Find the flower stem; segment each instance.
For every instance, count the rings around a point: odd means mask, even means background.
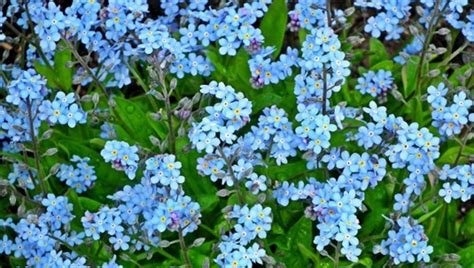
[[[240,205],[243,205],[245,202],[240,190],[240,186],[239,182],[235,176],[234,172],[232,170],[232,165],[231,161],[227,158],[222,148],[218,146],[218,150],[220,155],[224,160],[227,166],[232,179],[234,183],[234,185],[238,198]]]
[[[184,259],[185,262],[187,267],[193,267],[191,261],[189,257],[188,250],[188,249],[185,242],[181,226],[178,231],[179,237],[179,241],[182,251]]]
[[[91,77],[104,94],[106,96],[108,96],[108,92],[102,84],[99,79],[93,72],[76,50],[71,43],[66,37],[63,36],[61,37],[64,42],[71,51],[74,57]]]
[[[325,115],[326,115],[327,111],[327,89],[328,91],[327,84],[327,70],[325,65],[323,63],[323,92],[322,109],[322,114]]]
[[[342,243],[338,242],[335,248],[334,265],[335,268],[338,268],[339,266],[339,262],[340,252],[339,254],[340,250],[341,244]]]
[[[438,21],[439,9],[441,2],[441,0],[436,0],[436,2],[433,10],[433,14],[431,18],[430,19],[426,36],[424,41],[420,59],[419,63],[417,67],[417,77],[416,84],[415,88],[417,97],[421,97],[421,81],[424,62],[426,57],[426,53],[428,49],[429,45],[434,34],[434,29],[437,24]]]
[[[455,160],[454,165],[455,166],[457,165],[460,159],[465,147],[467,143],[467,141],[469,137],[469,135],[472,129],[472,124],[467,130],[461,144],[460,150],[459,150]]]
[[[29,131],[30,136],[32,144],[32,148],[34,156],[35,166],[38,172],[38,175],[40,183],[41,190],[45,197],[47,194],[47,188],[45,183],[43,171],[40,164],[41,161],[39,152],[39,148],[35,133],[34,132],[34,126],[33,122],[34,118],[33,118],[31,101],[28,98],[26,101],[28,115]]]

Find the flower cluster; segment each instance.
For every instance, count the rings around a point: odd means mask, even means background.
[[[416,55],[422,51],[423,45],[425,41],[425,36],[421,34],[414,36],[412,41],[404,47],[402,51],[393,59],[396,62],[400,64],[405,64],[410,56],[412,55]]]
[[[439,173],[439,179],[446,182],[443,183],[443,188],[439,190],[439,195],[448,203],[450,203],[452,199],[459,199],[464,202],[470,199],[474,193],[474,164],[468,164],[456,166],[452,168],[448,165],[443,166]]]
[[[444,0],[439,3],[438,7],[438,11],[449,24],[454,28],[460,30],[465,37],[469,42],[473,42],[472,22],[474,21],[473,12],[472,8],[469,11],[470,15],[466,16],[466,21],[463,21],[461,18],[464,12],[466,6],[469,6],[468,0],[446,1]],[[420,16],[419,22],[424,25],[425,28],[429,28],[430,20],[435,12],[436,2],[435,0],[428,0],[423,2],[423,16]]]
[[[310,30],[320,27],[324,27],[328,25],[334,26],[337,21],[342,24],[346,24],[346,19],[345,15],[343,11],[338,9],[333,9],[329,10],[330,14],[334,17],[332,21],[328,22],[328,16],[326,8],[326,1],[322,0],[299,0],[294,7],[295,8],[288,13],[289,19],[288,27],[290,31],[295,32],[301,28],[305,29]]]
[[[19,187],[26,189],[34,189],[35,185],[33,181],[34,180],[36,175],[36,171],[29,169],[29,167],[25,165],[15,163],[14,165],[13,163],[13,171],[8,174],[8,178],[9,182],[11,185],[15,185],[17,182]]]
[[[401,1],[357,0],[353,5],[364,9],[369,8],[377,10],[376,15],[369,18],[364,28],[365,32],[370,33],[372,37],[378,38],[385,33],[385,40],[399,40],[404,31],[403,22],[408,21],[411,15],[411,5],[414,1]],[[421,9],[416,11],[423,13],[419,18],[419,23],[428,29],[435,16],[439,16],[443,18],[454,28],[460,30],[469,42],[473,42],[473,24],[474,18],[472,9],[464,22],[461,18],[466,5],[468,5],[468,0],[452,1],[445,1],[427,0],[421,2]]]
[[[69,252],[61,249],[62,241],[71,247],[82,244],[83,242],[84,233],[69,232],[71,222],[74,217],[72,213],[72,206],[66,197],[50,194],[45,198],[37,198],[41,206],[45,208],[44,212],[40,214],[30,214],[15,224],[11,218],[1,221],[1,226],[11,229],[16,236],[11,241],[8,235],[4,235],[2,240],[0,240],[0,253],[4,253],[8,255],[13,255],[17,258],[25,258],[27,266],[36,267],[59,267],[82,266],[86,265],[86,259],[73,251]]]
[[[291,139],[293,135],[291,125],[284,111],[276,107],[266,108],[263,115],[259,117],[258,126],[252,126],[251,130],[241,137],[236,136],[238,130],[249,122],[251,110],[251,104],[241,93],[237,93],[230,87],[213,82],[208,86],[202,86],[201,93],[214,95],[222,101],[206,108],[208,115],[198,123],[194,123],[193,128],[189,134],[192,144],[199,150],[205,150],[207,154],[198,159],[197,169],[202,176],[209,176],[212,181],[221,180],[224,185],[235,186],[245,179],[245,186],[254,194],[267,190],[267,177],[253,173],[253,167],[264,164],[260,152],[269,151],[269,157],[275,158],[278,164],[287,161],[287,156],[296,154]],[[221,133],[214,132],[221,129]],[[210,143],[209,137],[213,137]]]
[[[286,54],[281,54],[278,61],[274,61],[272,62],[270,57],[272,50],[264,51],[258,54],[254,57],[249,60],[249,64],[251,75],[251,83],[254,88],[259,88],[269,84],[276,84],[282,80],[292,75],[292,67],[297,66],[298,56],[298,50],[288,47]]]
[[[428,87],[428,95],[427,100],[430,104],[433,110],[432,115],[433,120],[432,125],[437,128],[442,136],[449,137],[459,134],[464,126],[470,122],[474,122],[474,113],[469,113],[473,103],[471,99],[462,91],[454,95],[452,104],[448,106],[446,95],[448,94],[448,89],[444,83],[440,83],[437,87],[433,86]]]
[[[393,79],[391,71],[380,70],[376,72],[370,70],[357,80],[358,84],[356,85],[356,89],[360,91],[363,94],[369,94],[374,97],[380,96],[378,97],[383,98],[381,99],[385,98],[389,90],[393,88]]]
[[[72,188],[78,193],[84,192],[93,185],[94,182],[97,178],[95,172],[94,167],[89,165],[88,163],[90,159],[87,157],[82,158],[74,154],[70,162],[76,163],[76,168],[72,165],[62,164],[59,166],[59,170],[56,176],[67,185]]]
[[[374,253],[379,253],[385,255],[389,255],[393,262],[397,265],[408,262],[413,263],[416,261],[429,262],[431,253],[433,252],[433,247],[428,244],[428,239],[424,233],[424,228],[415,220],[409,217],[402,217],[393,222],[392,223],[393,227],[388,233],[388,239],[382,241],[381,244],[374,247]]]
[[[341,44],[333,29],[329,27],[321,27],[323,28],[314,29],[306,37],[301,50],[302,51],[301,72],[298,76],[302,76],[308,87],[312,86],[315,87],[306,91],[295,90],[296,96],[303,95],[306,100],[313,98],[320,102],[325,102],[325,97],[330,98],[332,92],[338,92],[345,81],[345,78],[350,75],[349,63],[345,58],[345,53],[341,51]],[[307,79],[316,79],[312,81]]]
[[[103,139],[108,140],[112,140],[117,138],[117,134],[116,132],[113,124],[106,122],[100,126],[101,131],[100,136]]]
[[[265,250],[256,243],[250,244],[256,237],[263,239],[267,237],[267,233],[271,228],[272,219],[271,214],[271,208],[267,207],[265,208],[258,204],[250,208],[247,205],[243,206],[234,205],[231,210],[226,216],[228,221],[235,219],[236,223],[233,227],[234,230],[230,234],[222,236],[222,240],[218,246],[221,253],[217,257],[215,261],[220,267],[252,267],[253,264],[264,264],[262,259],[266,254]]]
[[[19,106],[28,105],[32,105],[33,102],[43,100],[48,93],[48,89],[46,87],[46,80],[41,77],[34,69],[29,69],[20,72],[15,80],[11,81],[7,88],[8,90],[8,94],[5,100],[9,103]]]
[[[202,119],[199,123],[193,123],[189,136],[192,144],[199,152],[204,151],[209,154],[215,152],[218,146],[222,144],[232,144],[237,138],[235,132],[244,126],[250,119],[250,115],[252,107],[251,102],[240,93],[236,93],[232,87],[214,81],[207,85],[201,86],[201,93],[215,96],[220,102],[206,108],[207,116]]]
[[[318,251],[323,251],[326,246],[334,239],[342,244],[341,252],[348,260],[356,262],[361,251],[358,247],[359,241],[356,236],[360,228],[359,221],[355,215],[357,210],[361,208],[362,202],[361,198],[357,196],[355,189],[345,190],[343,185],[347,182],[331,179],[325,183],[321,183],[314,178],[310,178],[308,185],[301,181],[296,186],[292,183],[284,182],[282,185],[275,189],[273,193],[279,204],[286,206],[289,200],[302,200],[309,199],[311,204],[305,211],[306,216],[318,222],[317,227],[320,233],[314,238],[314,242]]]
[[[167,230],[174,232],[181,232],[185,235],[196,230],[200,220],[200,207],[198,203],[192,201],[190,197],[185,195],[181,187],[184,178],[180,174],[180,163],[175,161],[175,155],[157,155],[147,160],[145,174],[140,183],[132,187],[127,185],[121,190],[108,197],[117,203],[116,207],[103,206],[97,213],[87,212],[81,220],[85,230],[85,235],[95,240],[99,240],[102,234],[107,234],[114,250],[128,250],[132,248],[136,250],[149,250],[151,246],[158,247],[161,239],[161,234]]]
[[[0,138],[6,139],[14,143],[30,141],[32,134],[37,135],[41,120],[36,114],[39,106],[49,92],[46,86],[46,81],[32,69],[24,70],[14,69],[10,71],[13,78],[7,85],[8,94],[5,99],[10,105],[0,106],[0,126],[3,131],[0,131]]]
[[[137,153],[138,151],[138,146],[130,146],[127,142],[112,140],[114,141],[107,141],[104,147],[101,152],[101,155],[104,159],[106,163],[111,162],[114,169],[118,170],[122,170],[125,172],[129,179],[135,179],[136,171],[138,167],[138,163],[139,157]]]
[[[109,1],[107,5],[103,5],[98,1],[74,0],[70,6],[60,7],[53,2],[31,1],[25,4],[14,0],[9,7],[8,17],[19,16],[18,24],[25,29],[29,29],[30,25],[34,26],[34,31],[38,37],[41,50],[48,60],[52,59],[55,50],[60,42],[65,43],[69,42],[82,44],[90,53],[94,53],[97,57],[97,62],[104,64],[105,68],[96,67],[92,68],[93,72],[100,81],[105,83],[107,87],[121,87],[131,83],[131,77],[127,66],[129,61],[136,58],[144,59],[152,54],[157,57],[160,61],[173,58],[172,62],[175,67],[172,71],[182,78],[183,72],[204,75],[209,75],[212,68],[208,60],[201,56],[197,57],[189,54],[191,50],[187,41],[175,39],[166,25],[173,25],[175,16],[170,13],[170,17],[165,16],[155,19],[148,19],[149,7],[146,2],[139,0],[129,1],[117,0]],[[93,80],[89,72],[81,66],[75,75],[75,82],[85,85]],[[42,61],[36,48],[30,47],[27,52],[30,58]],[[190,17],[193,11],[190,7],[189,10],[183,10],[183,15]]]
[[[16,144],[24,142],[31,141],[32,137],[38,135],[40,125],[42,121],[46,121],[51,124],[67,124],[70,128],[75,127],[77,123],[85,124],[87,115],[75,101],[74,93],[65,94],[64,92],[59,91],[52,102],[46,98],[50,91],[46,86],[47,81],[33,69],[22,70],[15,68],[10,69],[6,68],[4,74],[7,74],[13,78],[5,84],[7,89],[6,104],[0,106],[0,139],[5,140],[3,144],[3,150],[13,152],[18,150]]]
[[[300,124],[295,131],[296,134],[301,140],[298,146],[300,150],[307,151],[315,157],[322,152],[322,150],[330,147],[331,132],[337,131],[336,125],[330,123],[330,116],[321,114],[319,109],[314,105],[305,106],[304,104],[298,104],[298,113],[295,118]]]
[[[252,150],[264,152],[268,151],[270,157],[275,159],[277,165],[286,164],[288,161],[288,157],[296,156],[296,150],[298,139],[293,131],[292,124],[289,120],[285,111],[275,106],[271,106],[264,109],[259,117],[257,126],[252,126],[251,131],[244,135],[243,139],[245,144],[250,145]]]
[[[382,33],[386,33],[385,38],[387,40],[399,40],[402,32],[403,34],[404,29],[401,25],[401,23],[409,18],[411,7],[410,5],[411,1],[380,1],[376,0],[374,1],[356,1],[353,5],[363,8],[372,8],[379,11],[376,16],[371,16],[367,21],[367,23],[364,28],[365,32],[370,33],[372,37],[379,38]]]
[[[159,155],[148,159],[145,164],[146,164],[145,177],[150,180],[151,183],[156,184],[158,183],[165,186],[169,186],[172,190],[177,190],[179,185],[184,182],[184,177],[180,175],[181,162],[177,161],[175,155]]]
[[[332,178],[325,183],[322,183],[310,177],[308,185],[301,181],[297,184],[284,182],[272,192],[280,205],[287,206],[290,200],[309,200],[311,205],[306,208],[305,212],[306,216],[314,220],[318,221],[317,227],[320,232],[314,239],[318,251],[323,251],[326,246],[334,239],[342,244],[341,252],[348,260],[356,262],[362,250],[358,246],[359,242],[356,236],[360,227],[356,212],[361,209],[362,203],[364,199],[364,192],[369,186],[373,188],[382,180],[386,173],[386,162],[384,158],[378,159],[377,155],[370,156],[366,153],[360,155],[356,153],[351,155],[346,151],[340,152],[340,149],[334,148],[331,152],[323,157],[322,161],[326,163],[329,170],[337,168],[342,171],[340,176],[336,179]]]
[[[391,163],[392,168],[407,168],[409,176],[402,181],[406,187],[404,193],[395,195],[396,202],[394,208],[403,212],[407,211],[409,205],[411,205],[410,198],[413,196],[419,196],[425,186],[424,176],[435,168],[434,161],[440,156],[439,147],[440,139],[431,134],[427,128],[419,128],[418,123],[407,124],[401,117],[396,117],[393,115],[387,115],[385,107],[379,107],[372,101],[369,106],[363,109],[370,117],[374,123],[369,123],[364,127],[360,127],[358,132],[355,136],[356,140],[367,149],[373,148],[375,145],[385,147],[385,155]]]
[[[78,104],[75,103],[75,98],[74,93],[70,93],[66,94],[61,91],[59,91],[52,102],[48,100],[44,101],[39,108],[40,114],[40,119],[45,120],[49,123],[53,125],[57,123],[64,125],[67,124],[70,128],[74,128],[77,123],[83,124],[86,123],[86,119],[87,115]]]

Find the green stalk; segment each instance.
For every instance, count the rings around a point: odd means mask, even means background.
[[[178,231],[179,237],[179,241],[182,251],[184,259],[185,262],[187,267],[193,267],[191,261],[189,257],[188,250],[187,246],[186,245],[181,227],[180,227]]]
[[[29,132],[32,144],[32,148],[34,156],[35,164],[38,173],[40,184],[41,189],[44,195],[45,197],[48,193],[47,189],[44,178],[45,178],[43,171],[43,170],[40,164],[41,160],[41,157],[39,153],[39,145],[34,132],[33,118],[32,111],[31,103],[29,99],[27,99],[26,103],[27,107],[28,117],[29,128]]]
[[[441,0],[436,0],[436,2],[433,10],[433,14],[430,20],[426,36],[423,45],[421,56],[419,63],[417,67],[417,77],[416,84],[415,88],[417,97],[421,99],[421,81],[424,63],[425,63],[426,53],[431,42],[432,38],[434,34],[434,29],[436,26],[439,19],[438,14],[439,16],[439,9],[441,2]]]

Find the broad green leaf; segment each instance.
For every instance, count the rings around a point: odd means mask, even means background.
[[[79,202],[84,210],[93,211],[93,212],[98,211],[98,210],[102,205],[101,203],[97,201],[87,197],[83,197],[81,196],[79,197],[78,198]]]
[[[55,72],[53,69],[49,68],[45,65],[40,64],[39,61],[35,61],[34,64],[35,70],[45,78],[46,78],[48,88],[60,88],[60,84],[57,80],[57,77]]]
[[[190,142],[185,138],[179,138],[176,143],[177,145],[177,158],[182,164],[182,174],[185,178],[184,187],[188,194],[194,197],[201,206],[202,211],[207,212],[211,211],[217,204],[219,200],[216,195],[217,189],[211,181],[209,177],[205,177],[201,176],[197,173],[196,167],[197,163],[198,154],[195,150],[185,153],[182,152],[183,148]]]
[[[443,150],[441,150],[441,155],[438,160],[435,162],[439,165],[444,164],[452,164],[455,162],[457,155],[458,155],[461,148],[459,144],[454,144]],[[464,150],[461,157],[459,161],[459,163],[467,163],[468,161],[469,160],[465,157],[474,154],[474,146],[470,146],[468,145],[464,147]]]
[[[129,100],[119,97],[115,97],[114,99],[117,105],[114,109],[117,115],[120,119],[120,124],[124,127],[126,132],[137,142],[145,146],[150,146],[152,145],[148,138],[152,135],[157,135],[156,131],[151,125],[147,116],[143,110],[141,109],[139,105]]]
[[[307,254],[312,251],[317,252],[312,246],[313,235],[312,232],[312,224],[313,224],[311,220],[303,216],[294,224],[280,243],[287,245],[284,247],[278,247],[278,249],[282,251],[281,253],[282,257],[279,257],[278,250],[276,255],[276,259],[285,263],[287,267],[307,267],[309,259],[305,257],[302,253],[300,249],[302,248],[304,253]],[[313,254],[311,260],[314,261],[315,257]],[[283,248],[287,248],[286,250]]]
[[[370,65],[373,66],[378,63],[382,61],[390,59],[389,58],[389,56],[387,52],[383,43],[379,40],[375,38],[371,38],[370,40],[369,47],[370,54],[369,59]]]
[[[254,100],[252,103],[253,105],[252,109],[252,113],[256,113],[259,112],[266,107],[268,107],[272,105],[277,105],[284,100],[281,96],[280,96],[271,92],[266,92],[266,93],[258,95]]]
[[[59,49],[56,52],[54,56],[54,67],[56,74],[58,78],[59,85],[62,90],[66,90],[68,91],[72,90],[73,76],[73,71],[74,71],[73,67],[68,66],[72,59],[72,54],[70,50],[63,44],[65,43],[61,41],[58,46]]]
[[[412,56],[407,60],[407,64],[402,67],[402,72],[403,92],[405,97],[409,97],[415,90],[417,74],[417,70],[420,58],[417,56]]]
[[[279,55],[283,42],[286,30],[287,24],[288,14],[288,10],[287,5],[285,0],[274,0],[270,6],[267,12],[263,18],[261,23],[260,28],[265,39],[264,40],[265,46],[270,46],[274,47],[273,57]]]
[[[391,71],[394,65],[394,62],[391,60],[383,60],[374,65],[370,67],[370,70],[375,71],[380,70],[384,70]]]
[[[474,257],[474,245],[471,245],[459,251],[458,254],[461,258],[460,263],[462,266],[463,267],[467,267],[471,268],[474,267],[474,261],[473,263]]]
[[[464,65],[459,68],[454,69],[453,73],[449,76],[449,82],[454,86],[459,86],[460,84],[458,77],[465,74],[466,71],[474,69],[474,63],[471,62],[471,63]],[[471,80],[473,80],[472,78]]]
[[[68,62],[72,61],[72,54],[70,50],[66,47],[61,40],[54,55],[54,64],[50,69],[47,65],[41,64],[38,60],[34,64],[36,71],[47,79],[47,85],[49,88],[58,89],[65,91],[72,91],[73,73],[73,68],[68,66]]]

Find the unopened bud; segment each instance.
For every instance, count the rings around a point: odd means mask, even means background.
[[[175,88],[176,89],[177,84],[177,80],[178,79],[174,78],[170,81],[170,89],[172,92]]]
[[[50,156],[55,155],[58,151],[58,149],[56,148],[50,148],[41,156]]]
[[[355,8],[354,7],[350,7],[344,10],[344,15],[346,16],[350,16],[355,12]]]
[[[150,142],[155,146],[158,146],[159,148],[160,144],[160,140],[156,137],[152,135],[150,135],[149,138]]]
[[[432,70],[428,72],[428,76],[432,78],[435,77],[436,77],[440,75],[440,71],[439,69],[436,69]]]
[[[218,191],[217,191],[216,195],[220,197],[225,197],[231,194],[231,191],[230,191],[226,189],[222,189]]]
[[[447,28],[443,28],[439,29],[436,33],[440,35],[446,35],[450,33],[450,30]]]
[[[205,238],[201,237],[202,238],[197,238],[193,243],[191,246],[192,247],[198,247],[202,245],[205,241]]]
[[[172,244],[167,240],[161,240],[158,245],[158,246],[162,248],[166,248],[170,246]]]
[[[60,165],[61,164],[57,163],[55,164],[51,167],[49,174],[50,173],[52,175],[54,175],[58,172]]]
[[[53,133],[53,129],[49,129],[43,133],[41,138],[42,140],[46,140],[50,138],[51,137]]]
[[[99,102],[100,98],[100,97],[98,93],[94,93],[92,97],[92,101],[95,107],[96,106],[97,106]]]

